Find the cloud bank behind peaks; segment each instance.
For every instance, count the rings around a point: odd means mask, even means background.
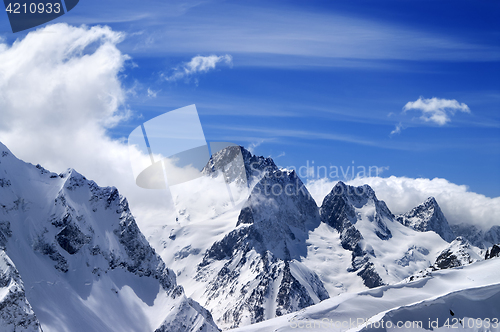
[[[484,230],[488,230],[491,226],[500,225],[500,197],[492,198],[469,191],[467,186],[454,184],[443,178],[428,179],[424,178],[412,178],[391,176],[387,178],[373,177],[357,178],[346,183],[357,186],[368,184],[373,188],[378,198],[385,201],[391,211],[395,214],[405,213],[423,202],[429,197],[434,196],[450,224],[470,224],[475,225]],[[331,190],[337,182],[325,178],[307,182],[307,187],[318,204],[321,205],[323,199]]]
[[[110,138],[107,133],[109,129],[122,123],[131,113],[126,106],[127,93],[122,84],[120,76],[130,58],[118,50],[117,45],[123,38],[123,34],[113,31],[107,27],[75,27],[64,24],[56,24],[37,29],[11,45],[0,43],[0,139],[18,158],[35,164],[39,163],[51,171],[58,172],[73,168],[103,186],[115,186],[127,197],[136,216],[139,210],[133,206],[142,206],[151,213],[156,206],[164,207],[168,203],[161,192],[142,189],[137,186],[131,170],[128,145],[120,140]],[[139,151],[135,151],[134,160],[143,159],[148,160],[149,156],[143,156]]]
[[[201,56],[199,55],[192,58],[191,61],[182,64],[174,68],[174,72],[169,76],[165,78],[168,81],[176,81],[182,79],[188,80],[196,74],[205,73],[211,70],[215,69],[218,63],[222,63],[227,65],[232,66],[232,56],[227,54],[220,56],[215,55],[205,56]]]

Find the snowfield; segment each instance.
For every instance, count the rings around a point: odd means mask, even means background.
[[[235,332],[257,332],[304,331],[389,331],[388,325],[397,331],[397,322],[412,323],[411,328],[405,328],[404,331],[412,331],[431,330],[429,323],[438,321],[439,331],[455,331],[444,325],[447,321],[451,327],[458,318],[457,329],[464,329],[463,324],[470,324],[464,328],[469,331],[500,331],[500,258],[495,258],[463,267],[433,272],[430,276],[411,282],[403,282],[356,293],[345,293],[294,313],[256,324],[231,330]],[[418,328],[414,322],[422,322],[422,328]],[[383,319],[385,328],[380,327]],[[470,319],[474,319],[474,328]],[[489,319],[489,328],[485,326]],[[482,321],[481,328],[478,321]]]

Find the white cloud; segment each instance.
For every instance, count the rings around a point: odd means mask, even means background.
[[[442,210],[450,224],[468,223],[476,225],[481,228],[488,229],[494,225],[500,225],[500,197],[491,198],[469,191],[466,185],[458,185],[441,178],[428,179],[422,178],[417,179],[392,176],[388,178],[373,177],[367,178],[358,178],[346,183],[357,186],[368,184],[374,189],[378,198],[385,201],[391,211],[395,214],[405,213],[431,196],[435,197]],[[307,181],[307,187],[318,204],[321,205],[323,199],[331,190],[337,181],[331,181],[326,179]]]
[[[129,199],[135,215],[142,213],[158,214],[154,207],[167,208],[166,192],[150,191],[137,187],[131,170],[128,147],[123,141],[111,139],[106,131],[128,117],[131,113],[125,106],[127,92],[122,85],[119,76],[129,58],[115,46],[123,39],[123,35],[106,27],[73,27],[62,23],[45,27],[29,33],[25,38],[10,45],[0,44],[0,140],[19,158],[35,164],[39,163],[51,171],[61,172],[68,168],[73,168],[102,186],[115,186]],[[136,151],[132,158],[149,158]]]
[[[422,111],[420,118],[421,119],[426,122],[432,122],[440,126],[442,126],[451,121],[450,117],[454,115],[457,111],[466,113],[470,113],[470,110],[468,106],[455,100],[442,99],[434,97],[435,98],[425,99],[421,97],[419,99],[413,102],[408,102],[403,108],[403,113],[412,110]]]
[[[213,55],[207,56],[201,56],[199,55],[192,58],[191,61],[184,63],[179,66],[175,67],[173,74],[165,78],[168,81],[176,81],[180,79],[188,79],[194,75],[201,73],[205,73],[216,68],[217,63],[224,63],[232,67],[232,56],[227,54],[226,55],[220,56]]]

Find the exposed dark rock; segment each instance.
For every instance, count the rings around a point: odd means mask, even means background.
[[[487,250],[485,257],[485,259],[490,259],[496,257],[500,257],[500,244],[498,245],[493,245],[492,248]]]
[[[240,146],[230,146],[215,153],[205,167],[203,168],[202,173],[212,176],[217,176],[219,172],[224,171],[227,182],[231,183],[233,182],[250,185],[254,184],[267,174],[277,171],[279,169],[271,158],[265,158],[261,156],[252,155],[248,150]],[[242,163],[237,164],[237,161],[242,161]]]
[[[340,238],[342,247],[347,250],[352,251],[352,267],[347,270],[358,274],[363,280],[364,284],[368,287],[377,287],[383,284],[382,278],[379,276],[370,260],[370,256],[374,256],[374,252],[366,252],[360,245],[363,240],[363,236],[356,227],[358,219],[355,208],[361,208],[369,203],[375,205],[375,211],[373,215],[367,216],[369,221],[376,224],[375,233],[382,240],[386,240],[391,239],[392,235],[384,220],[393,220],[394,217],[384,202],[377,199],[372,188],[367,185],[359,187],[348,186],[339,181],[325,198],[320,209],[321,221],[336,229],[340,234]]]
[[[26,297],[23,283],[19,274],[13,263],[3,250],[0,250],[0,290],[6,294],[0,301],[0,326],[2,326],[2,331],[37,331],[41,332],[41,326]]]
[[[457,267],[470,264],[474,261],[468,252],[471,246],[469,242],[465,238],[459,237],[453,241],[447,249],[443,250],[437,258],[433,266],[436,269],[445,269]]]
[[[445,241],[450,242],[455,239],[455,235],[449,225],[437,202],[434,197],[429,197],[425,202],[412,209],[412,210],[404,214],[396,216],[396,220],[402,224],[415,230],[420,232],[433,231],[442,237]]]
[[[7,239],[12,236],[12,232],[10,228],[10,222],[8,221],[0,221],[0,250],[3,249],[5,249],[5,247],[7,243]]]
[[[89,242],[91,238],[87,236],[83,233],[80,230],[77,226],[72,224],[68,224],[68,225],[64,227],[62,231],[61,231],[56,235],[56,239],[60,246],[70,254],[72,255],[78,252],[83,245]]]
[[[384,285],[383,281],[379,275],[376,271],[374,266],[373,263],[369,262],[365,264],[364,264],[362,269],[359,270],[357,274],[359,276],[363,279],[363,283],[369,288],[379,287],[380,286]]]

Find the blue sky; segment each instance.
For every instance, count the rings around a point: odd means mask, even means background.
[[[301,166],[314,161],[316,165],[345,167],[355,165],[389,167],[381,176],[444,178],[454,183],[468,185],[472,191],[492,197],[500,196],[500,33],[500,3],[492,1],[254,1],[113,1],[82,0],[74,10],[52,22],[66,22],[72,25],[106,25],[127,35],[117,48],[131,57],[121,75],[122,84],[128,89],[127,106],[134,114],[129,120],[111,129],[109,135],[115,138],[126,137],[139,124],[167,111],[196,103],[207,141],[229,141],[253,148],[256,154],[273,157],[280,166]],[[402,111],[407,103],[420,99],[454,100],[468,106],[469,112],[446,108],[449,118],[445,124],[422,120],[423,112],[417,109]],[[213,69],[167,80],[195,57],[230,56],[231,61],[220,60]],[[5,13],[0,23],[3,38],[10,43],[26,33],[11,34]],[[392,134],[398,124],[401,132]]]

